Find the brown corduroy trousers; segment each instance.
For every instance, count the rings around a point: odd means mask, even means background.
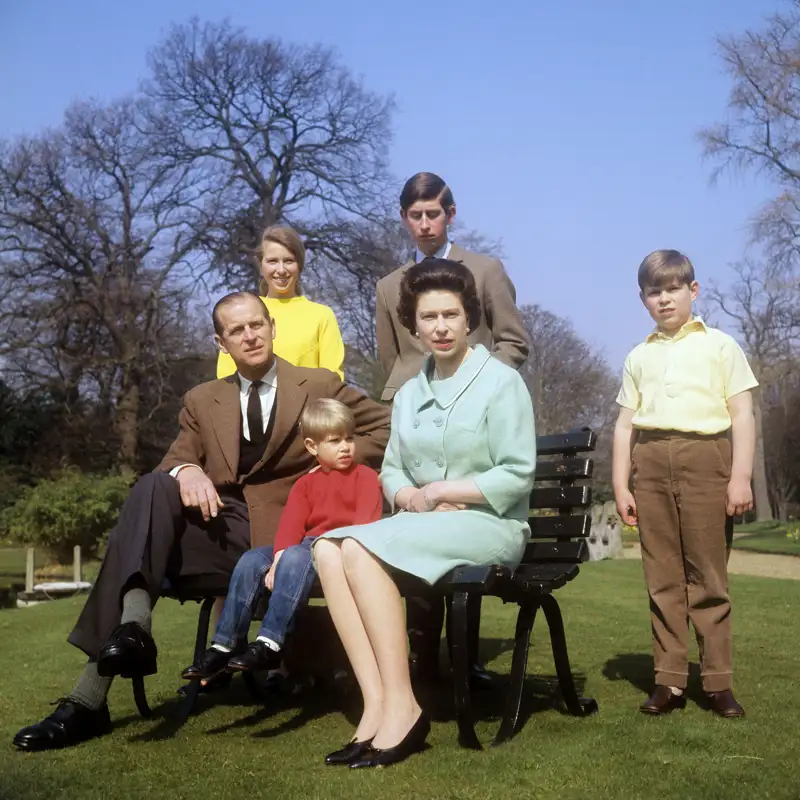
[[[686,688],[688,673],[689,620],[693,624],[698,642],[703,686],[708,693],[732,689],[732,652],[731,604],[728,593],[726,527],[726,493],[731,471],[731,445],[725,433],[714,436],[704,436],[671,431],[639,431],[632,453],[633,486],[638,516],[644,574],[650,601],[656,684]]]

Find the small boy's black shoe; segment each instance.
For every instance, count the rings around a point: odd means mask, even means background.
[[[228,666],[228,662],[238,651],[232,652],[230,651],[224,652],[210,646],[201,656],[196,662],[182,671],[181,677],[186,680],[209,680],[226,671]]]
[[[657,685],[654,691],[648,699],[638,708],[642,713],[653,715],[663,715],[679,709],[683,709],[686,704],[686,699],[683,694],[679,695],[674,694],[669,686]]]
[[[227,666],[230,671],[244,671],[277,669],[280,665],[282,660],[282,654],[278,651],[273,650],[260,640],[256,640],[248,645],[246,649],[241,654],[229,659]]]

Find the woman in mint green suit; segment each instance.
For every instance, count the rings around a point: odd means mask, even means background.
[[[432,584],[456,566],[497,562],[513,568],[520,563],[530,531],[527,520],[535,466],[535,439],[533,410],[529,393],[519,373],[492,357],[483,346],[469,347],[466,335],[481,317],[473,276],[462,264],[441,259],[427,259],[404,273],[398,316],[429,352],[419,375],[404,385],[394,399],[391,436],[381,471],[381,483],[394,515],[374,523],[337,529],[319,538],[314,547],[316,565],[328,605],[364,696],[364,712],[351,744],[328,756],[327,763],[349,763],[351,767],[394,763],[421,748],[430,726],[413,695],[409,676],[405,625],[401,598],[388,568],[414,575]]]

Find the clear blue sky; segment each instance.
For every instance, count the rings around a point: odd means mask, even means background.
[[[372,89],[394,93],[398,102],[392,158],[394,170],[402,179],[422,169],[441,173],[453,188],[462,222],[502,241],[520,302],[534,302],[572,319],[580,333],[603,349],[616,370],[628,349],[649,332],[649,320],[637,297],[635,269],[645,254],[661,246],[682,249],[694,260],[700,281],[727,281],[730,263],[741,258],[748,241],[747,222],[767,195],[768,187],[742,176],[710,185],[711,164],[704,164],[695,134],[699,127],[725,119],[729,82],[716,51],[715,35],[740,32],[783,7],[781,0],[585,0],[518,0],[418,3],[381,0],[301,0],[287,4],[254,0],[137,0],[131,2],[40,0],[0,0],[0,137],[29,133],[57,123],[70,100],[90,96],[108,99],[133,89],[145,71],[146,54],[173,20],[229,18],[255,36],[277,36],[291,42],[331,44]]]

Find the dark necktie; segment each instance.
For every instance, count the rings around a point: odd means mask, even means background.
[[[264,429],[261,402],[258,390],[263,381],[255,381],[250,385],[247,409],[247,417],[251,443],[261,442],[264,438]]]

